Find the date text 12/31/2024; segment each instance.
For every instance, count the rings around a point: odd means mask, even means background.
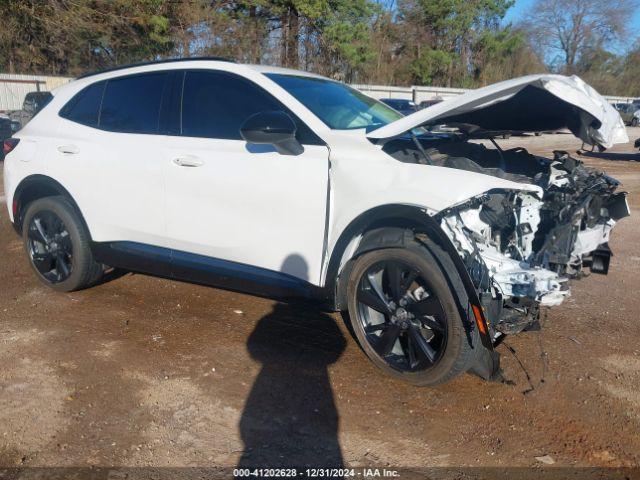
[[[305,469],[287,468],[256,468],[252,469],[244,468],[238,468],[233,471],[233,478],[337,478],[399,478],[400,474],[397,470],[382,468],[362,468],[358,469],[348,468],[309,468]]]

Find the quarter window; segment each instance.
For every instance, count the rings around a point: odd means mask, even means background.
[[[102,81],[88,86],[75,95],[60,111],[60,116],[69,120],[85,125],[93,127],[97,127],[98,123],[100,107],[106,82]]]

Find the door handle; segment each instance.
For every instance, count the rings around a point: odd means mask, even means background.
[[[177,157],[173,159],[173,163],[179,166],[186,167],[197,167],[201,166],[205,163],[198,158],[194,156],[180,156],[182,157]]]
[[[57,147],[57,149],[60,153],[67,154],[75,154],[79,153],[79,149],[77,146],[73,145],[61,145]]]

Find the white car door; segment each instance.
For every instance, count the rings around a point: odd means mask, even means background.
[[[60,138],[56,145],[55,158],[48,164],[55,178],[68,188],[82,211],[94,241],[101,242],[117,242],[124,241],[163,246],[165,232],[164,207],[163,148],[157,137],[161,101],[167,78],[166,72],[153,72],[115,78],[93,84],[72,99],[61,111]]]
[[[181,112],[181,135],[168,137],[165,164],[167,236],[169,244],[176,252],[175,260],[179,260],[182,251],[292,275],[315,285],[319,282],[325,238],[328,178],[328,148],[307,127],[294,117],[298,127],[297,136],[304,146],[304,152],[298,155],[282,155],[270,146],[249,145],[240,137],[239,128],[247,118],[258,112],[285,109],[275,98],[252,82],[234,74],[210,70],[189,70],[184,73]]]

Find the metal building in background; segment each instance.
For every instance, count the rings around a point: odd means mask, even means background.
[[[32,75],[8,74],[2,73],[0,76],[0,113],[6,113],[9,111],[22,109],[24,99],[27,93],[35,91],[50,91],[59,86],[73,79],[69,77],[63,77]]]

